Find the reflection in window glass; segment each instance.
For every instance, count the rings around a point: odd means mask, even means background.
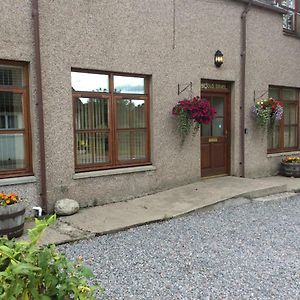
[[[0,65],[0,85],[7,85],[11,86],[22,87],[23,85],[23,71],[22,67],[16,66],[6,66]]]
[[[206,137],[211,136],[211,125],[209,124],[201,124],[201,135],[202,137]]]
[[[296,135],[297,131],[295,126],[286,126],[284,130],[284,147],[287,148],[295,147],[297,144],[297,139]]]
[[[80,91],[99,92],[108,92],[109,90],[108,76],[109,75],[78,72],[71,72],[71,75],[72,87],[74,91]]]
[[[279,90],[278,88],[274,88],[270,87],[269,90],[269,97],[274,99],[277,100],[280,98],[279,94]]]
[[[276,125],[268,135],[268,150],[275,150],[279,152],[286,150],[288,151],[296,149],[298,142],[297,135],[298,137],[298,99],[299,91],[294,88],[289,88],[271,87],[269,90],[269,96],[281,101],[284,107],[283,120]],[[274,97],[278,95],[278,98]]]
[[[277,126],[279,125],[275,126],[273,130],[268,135],[268,149],[275,149],[279,147],[279,126]]]
[[[81,164],[104,163],[109,161],[109,140],[108,133],[102,132],[94,133],[90,133],[82,132],[77,134],[76,139],[77,137],[77,164]]]
[[[76,105],[76,129],[103,129],[108,127],[108,99],[92,98],[85,98],[81,97],[77,98]]]
[[[146,101],[142,100],[123,99],[117,101],[117,116],[118,128],[141,128],[145,127],[145,102]]]
[[[21,169],[26,167],[25,162],[24,139],[24,134],[19,133],[15,134],[1,134],[0,137],[0,171],[3,171],[15,169]]]
[[[224,114],[224,98],[222,97],[214,97],[212,101],[212,105],[216,110],[216,116],[223,116]]]
[[[1,118],[0,123],[0,129],[23,129],[24,127],[23,116],[23,109],[22,96],[23,95],[10,92],[0,92],[0,114]]]
[[[223,118],[215,118],[214,120],[213,118],[212,125],[212,135],[215,136],[224,136],[224,127],[223,122],[224,122]]]
[[[135,77],[119,76],[114,76],[114,92],[119,93],[139,94],[143,94],[145,93],[145,89],[144,78]]]
[[[293,89],[286,88],[282,89],[282,100],[290,100],[295,101],[296,99],[296,89]]]
[[[125,131],[119,132],[118,137],[118,160],[123,161],[130,160],[145,159],[146,157],[146,132],[144,131],[140,131],[140,130],[135,132]]]

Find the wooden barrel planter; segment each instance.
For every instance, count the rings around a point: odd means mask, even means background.
[[[281,167],[280,174],[284,176],[291,177],[300,178],[300,163],[291,163],[281,162]]]
[[[8,238],[11,239],[15,237],[19,237],[23,234],[24,228],[24,220],[25,208],[23,204],[21,203],[17,203],[15,204],[4,206],[0,206],[0,236],[7,235]]]

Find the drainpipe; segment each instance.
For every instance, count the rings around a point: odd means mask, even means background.
[[[47,198],[46,175],[45,152],[45,144],[44,121],[43,99],[42,84],[41,59],[40,42],[39,14],[38,0],[32,0],[32,9],[33,25],[33,29],[35,49],[35,71],[36,75],[37,97],[38,121],[39,150],[40,160],[40,193],[41,205],[44,212],[47,212]]]
[[[249,0],[247,7],[244,10],[241,15],[242,26],[241,35],[241,86],[240,93],[241,97],[240,112],[240,124],[241,132],[240,130],[241,147],[241,151],[240,170],[241,168],[240,176],[245,178],[245,136],[246,132],[245,123],[245,103],[246,93],[245,89],[246,85],[246,61],[247,39],[247,15],[251,7],[253,0]]]

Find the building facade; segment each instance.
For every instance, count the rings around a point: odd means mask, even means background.
[[[45,211],[51,212],[56,200],[64,198],[76,199],[82,207],[124,200],[195,181],[207,176],[223,175],[242,176],[252,178],[276,174],[282,156],[293,153],[300,154],[299,145],[300,36],[299,23],[299,1],[274,1],[222,0],[218,1],[204,0],[121,0],[78,0],[74,1],[52,0],[1,0],[0,7],[2,14],[1,22],[0,73],[0,184],[3,191],[13,191],[22,196],[29,206],[42,206]],[[201,133],[189,136],[182,145],[171,111],[176,102],[193,94],[207,98],[217,108],[217,115],[211,126],[203,126]],[[257,127],[250,113],[255,101],[268,95],[284,103],[284,119],[270,135]],[[224,63],[218,69],[214,63],[214,55],[218,49],[223,53]]]

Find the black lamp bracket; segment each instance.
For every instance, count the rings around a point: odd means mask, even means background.
[[[258,100],[265,96],[267,93],[268,95],[269,90],[265,90],[255,91],[254,89],[254,94],[253,99],[254,103]],[[261,96],[259,96],[257,98],[257,94]]]
[[[193,91],[192,89],[193,85],[191,81],[190,83],[186,85],[183,89],[180,88],[180,84],[178,84],[178,95],[179,95],[188,89],[189,89],[189,95],[191,100],[193,95]]]

